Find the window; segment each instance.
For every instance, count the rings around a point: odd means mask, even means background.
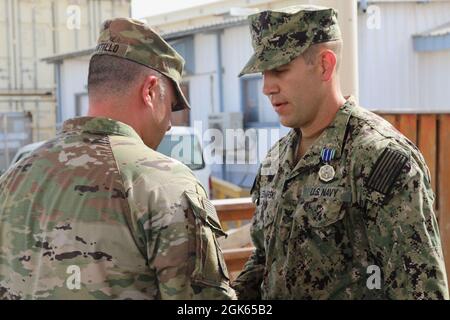
[[[252,76],[248,77],[241,78],[242,105],[244,124],[245,128],[255,127],[278,126],[278,117],[273,108],[267,96],[262,93],[262,78],[259,76]]]

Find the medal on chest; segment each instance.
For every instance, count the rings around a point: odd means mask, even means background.
[[[319,170],[319,176],[320,180],[324,182],[328,182],[332,180],[333,179],[335,175],[335,171],[333,167],[328,163],[332,160],[333,160],[335,153],[335,149],[323,148],[321,152],[321,161],[325,163]]]

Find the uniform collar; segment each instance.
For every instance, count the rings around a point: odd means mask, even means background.
[[[135,130],[130,126],[126,124],[119,121],[107,118],[95,117],[77,117],[65,121],[62,127],[62,131],[63,133],[79,131],[77,132],[86,132],[95,134],[110,135],[116,135],[125,136],[137,139],[141,141],[142,140]]]
[[[351,95],[344,104],[339,109],[334,119],[330,124],[322,133],[313,145],[308,150],[304,156],[298,162],[292,172],[293,174],[303,168],[313,166],[319,164],[321,161],[321,152],[323,148],[326,148],[335,150],[335,154],[334,159],[340,159],[346,134],[347,127],[351,114],[355,107],[355,100]],[[301,132],[294,129],[290,131],[289,143],[293,143],[288,150],[288,158],[294,158],[295,145],[301,135]]]

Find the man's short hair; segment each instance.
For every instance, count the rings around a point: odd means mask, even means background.
[[[132,89],[134,85],[141,81],[148,75],[154,75],[161,79],[160,85],[160,89],[163,95],[167,81],[163,75],[156,71],[132,61],[114,56],[108,55],[93,55],[90,61],[88,79],[88,92],[90,95],[123,96]]]
[[[342,50],[343,44],[342,40],[336,40],[338,41],[333,41],[316,44],[312,45],[302,53],[302,55],[305,60],[307,64],[314,64],[316,59],[318,55],[322,49],[328,49],[334,52],[336,56],[336,71],[340,70],[339,69],[342,56]]]

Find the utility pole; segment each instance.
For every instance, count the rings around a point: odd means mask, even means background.
[[[338,19],[341,30],[344,45],[343,46],[342,59],[339,73],[342,92],[346,96],[351,94],[355,96],[358,101],[359,93],[358,59],[358,39],[357,8],[357,0],[310,0],[309,4],[331,7],[335,8],[338,12]]]

